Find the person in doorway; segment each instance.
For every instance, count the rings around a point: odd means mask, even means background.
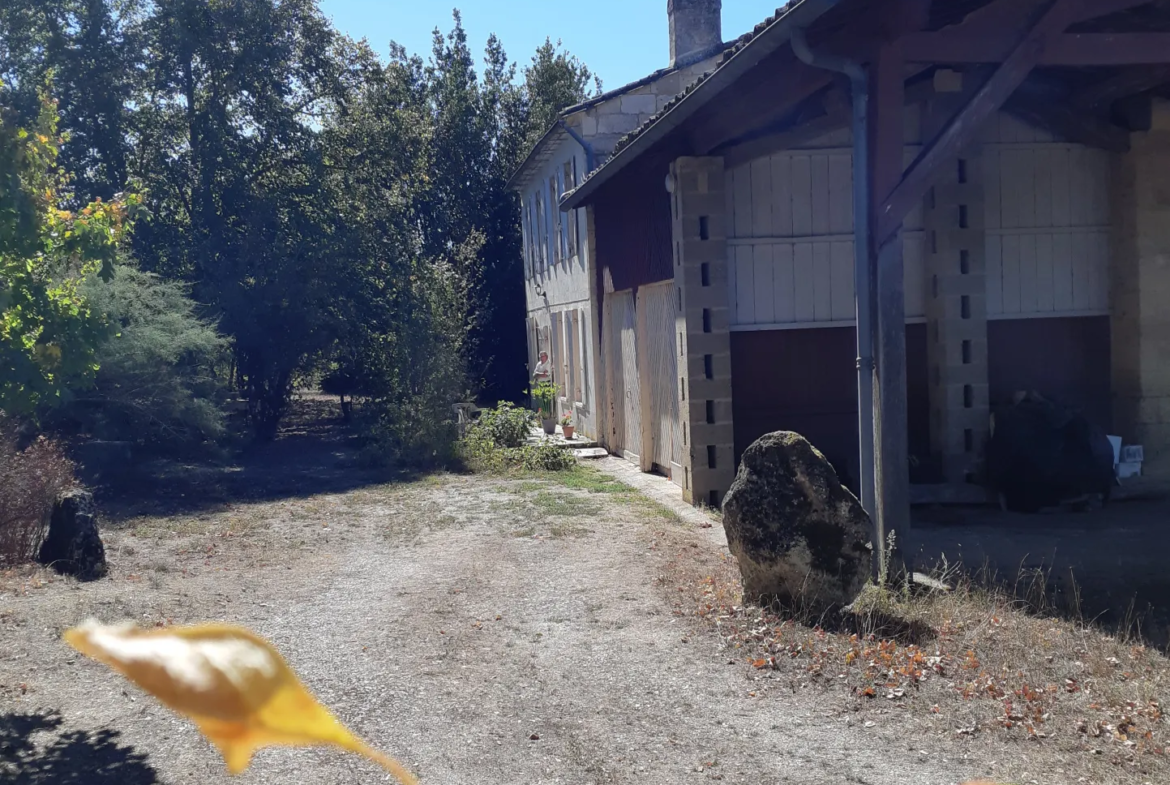
[[[539,354],[539,360],[535,368],[533,376],[535,382],[547,381],[551,379],[551,373],[549,361],[549,356],[547,351],[541,351]]]

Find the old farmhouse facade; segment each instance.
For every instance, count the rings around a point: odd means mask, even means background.
[[[596,438],[603,436],[601,407],[606,406],[606,396],[599,393],[600,331],[598,287],[586,209],[560,212],[559,200],[609,157],[619,139],[648,121],[682,90],[714,65],[715,59],[724,49],[718,5],[680,1],[670,5],[671,59],[669,66],[627,85],[565,109],[510,179],[509,187],[519,195],[524,246],[527,325],[530,368],[534,368],[541,351],[548,352],[560,398],[558,415],[570,414],[580,433]]]
[[[595,432],[609,448],[670,472],[692,502],[718,504],[732,481],[737,456],[760,434],[784,428],[802,432],[860,487],[867,509],[886,521],[906,520],[911,482],[962,490],[977,483],[992,411],[1019,390],[1037,390],[1079,407],[1096,423],[1145,448],[1147,476],[1170,478],[1170,366],[1164,361],[1170,338],[1163,300],[1170,278],[1170,90],[1170,7],[1143,0],[803,0],[791,3],[720,55],[713,68],[615,146],[614,154],[559,202],[566,215],[585,213],[584,269],[592,280],[598,357]]]

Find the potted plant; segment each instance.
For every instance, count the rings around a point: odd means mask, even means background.
[[[569,414],[565,414],[561,419],[560,423],[562,428],[563,437],[567,440],[570,440],[574,438],[575,427]]]
[[[553,414],[558,391],[557,386],[552,382],[545,379],[536,384],[533,390],[533,396],[537,405],[543,429],[546,435],[551,435],[555,433],[556,420]]]

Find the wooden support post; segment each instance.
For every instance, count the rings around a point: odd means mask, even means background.
[[[899,551],[886,552],[891,533],[897,533],[896,542],[904,543],[910,528],[908,426],[906,390],[905,317],[901,223],[900,219],[883,240],[871,230],[870,258],[874,273],[875,358],[876,362],[874,393],[876,498],[874,520],[875,573],[884,565],[895,571],[904,569]],[[903,148],[904,67],[897,43],[888,43],[877,50],[871,65],[869,185],[871,210],[883,205],[903,175]],[[870,212],[871,229],[878,228],[880,215]]]

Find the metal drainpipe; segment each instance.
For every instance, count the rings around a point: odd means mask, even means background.
[[[850,79],[851,89],[853,152],[853,201],[855,258],[854,267],[857,332],[857,354],[861,503],[871,517],[875,514],[876,505],[875,486],[873,386],[874,379],[873,330],[871,311],[871,271],[869,261],[869,222],[868,115],[869,86],[867,72],[859,63],[845,58],[814,53],[809,46],[803,29],[797,28],[791,32],[791,46],[797,57],[808,65],[845,74]]]
[[[557,124],[569,134],[582,148],[585,154],[588,172],[585,174],[591,173],[594,169],[594,152],[592,146],[573,128],[567,124],[563,119],[558,119]]]

